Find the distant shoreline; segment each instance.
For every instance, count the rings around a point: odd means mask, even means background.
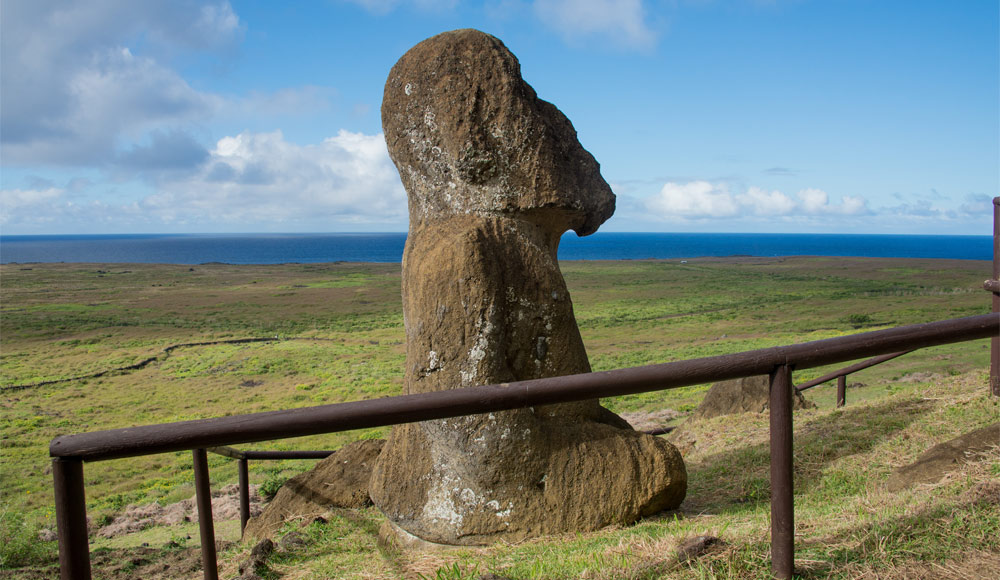
[[[233,264],[325,263],[332,262],[401,263],[406,233],[338,233],[334,234],[143,234],[0,236],[0,263],[154,263],[195,265],[215,262]],[[705,234],[600,232],[584,239],[568,233],[561,240],[559,260],[623,260],[716,258],[725,257],[773,257],[804,256],[959,259],[966,260],[992,260],[992,236],[860,234]]]

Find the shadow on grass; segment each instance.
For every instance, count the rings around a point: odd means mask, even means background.
[[[939,503],[930,503],[919,509],[900,514],[873,518],[824,537],[797,542],[797,557],[824,564],[802,575],[807,578],[828,577],[829,573],[853,565],[877,571],[910,566],[924,567],[932,563],[949,563],[937,577],[960,578],[987,578],[991,573],[979,567],[977,558],[966,559],[977,554],[992,554],[1000,562],[1000,482],[994,480],[980,482],[952,500]]]
[[[900,432],[922,415],[933,411],[933,402],[919,399],[910,399],[842,409],[828,414],[813,416],[795,413],[794,451],[795,463],[794,483],[796,495],[818,493],[826,499],[852,495],[863,489],[867,478],[873,476],[871,471],[849,474],[824,474],[825,468],[840,458],[866,452]],[[770,500],[769,443],[766,441],[733,448],[711,455],[688,464],[688,509],[703,512],[755,510]]]

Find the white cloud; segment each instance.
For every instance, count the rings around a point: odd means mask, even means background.
[[[342,131],[318,144],[302,146],[286,141],[280,131],[269,133],[245,133],[220,139],[198,171],[182,177],[171,174],[157,186],[158,192],[139,203],[144,211],[166,223],[189,223],[201,220],[241,224],[312,223],[405,222],[407,210],[406,198],[396,170],[388,156],[382,135],[367,135]]]
[[[797,194],[801,202],[798,209],[803,213],[815,215],[833,214],[846,215],[860,215],[868,213],[867,202],[864,198],[857,196],[844,196],[838,206],[830,203],[828,194],[822,190],[809,188],[801,191]]]
[[[860,196],[843,196],[839,212],[844,215],[862,215],[871,213],[867,206],[867,200]]]
[[[796,201],[781,192],[776,190],[768,192],[758,187],[750,187],[745,194],[736,197],[742,207],[751,209],[755,215],[786,215],[795,210],[797,204]]]
[[[152,142],[163,146],[163,135],[187,135],[213,118],[260,117],[310,113],[328,109],[335,89],[315,86],[282,89],[271,93],[254,92],[242,97],[225,97],[195,89],[168,64],[172,54],[179,51],[214,51],[223,53],[242,38],[243,26],[228,1],[160,0],[93,0],[83,3],[55,0],[44,2],[2,2],[3,33],[0,37],[3,75],[0,85],[0,125],[0,150],[4,166],[61,166],[118,167]],[[190,160],[198,161],[197,147],[188,147]]]
[[[241,36],[240,22],[227,1],[209,2],[158,0],[135,2],[128,0],[95,0],[84,3],[55,0],[48,2],[2,2],[3,33],[0,37],[0,57],[4,74],[0,87],[3,160],[5,165],[77,165],[98,164],[111,159],[121,138],[134,139],[150,127],[165,124],[179,124],[207,116],[221,105],[221,98],[197,91],[154,55],[166,56],[179,49],[194,50],[217,49],[231,44]],[[129,46],[143,45],[145,55],[135,56]]]
[[[64,194],[64,190],[53,187],[45,189],[22,189],[0,190],[0,224],[6,224],[21,210],[27,208],[29,209],[51,204]]]
[[[809,188],[799,192],[799,196],[801,200],[801,207],[804,212],[810,214],[814,214],[821,213],[823,208],[829,205],[828,195],[825,191]]]
[[[5,164],[83,165],[104,163],[112,158],[120,136],[136,138],[144,131],[160,125],[178,123],[209,115],[220,103],[220,99],[196,91],[175,73],[149,59],[135,58],[128,49],[121,48],[95,55],[89,64],[65,80],[66,99],[55,109],[40,113],[37,118],[10,120],[5,109],[4,129],[5,133],[13,126],[15,134],[4,138],[3,153]],[[12,105],[15,109],[24,109],[19,102]],[[6,94],[4,98],[5,108],[9,101]]]
[[[698,218],[707,217],[728,217],[737,215],[739,211],[739,206],[735,199],[730,193],[726,184],[720,183],[715,184],[705,181],[695,181],[682,184],[670,182],[664,185],[659,194],[650,198],[647,202],[649,209],[660,215]]]
[[[137,201],[87,202],[63,188],[52,186],[28,190],[14,189],[0,191],[4,224],[19,232],[30,233],[35,228],[55,223],[74,224],[78,231],[192,231],[312,231],[359,228],[368,223],[377,231],[405,228],[407,216],[407,197],[387,152],[383,136],[342,131],[318,144],[300,145],[285,140],[281,132],[261,133],[246,132],[220,139],[195,169],[148,172],[156,180],[148,185],[154,192]],[[160,139],[169,145],[176,140],[183,146],[184,137],[166,134]],[[105,199],[116,199],[114,187],[106,185],[96,186],[106,188]],[[135,163],[143,164],[149,154],[139,149]]]
[[[857,196],[844,196],[839,204],[831,204],[828,194],[822,190],[810,188],[799,191],[794,198],[777,190],[766,191],[758,187],[750,187],[742,194],[732,194],[727,183],[713,183],[705,181],[693,181],[686,183],[667,182],[658,194],[646,199],[646,209],[665,219],[679,218],[684,219],[713,219],[749,216],[770,217],[802,215],[862,215],[870,213],[865,199]]]
[[[621,46],[640,49],[648,49],[654,46],[657,40],[656,35],[647,21],[646,11],[641,0],[534,0],[534,13],[547,26],[562,34],[569,41],[597,37],[607,39]]]

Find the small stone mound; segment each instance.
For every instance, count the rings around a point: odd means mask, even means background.
[[[239,579],[248,580],[255,578],[260,578],[262,574],[267,575],[270,571],[267,565],[267,560],[274,551],[274,544],[269,538],[265,538],[252,548],[249,558],[240,563],[238,569],[240,575]]]
[[[947,473],[957,468],[962,464],[968,462],[970,455],[988,450],[992,447],[1000,445],[1000,422],[969,433],[946,442],[935,445],[920,456],[914,463],[895,469],[887,483],[888,491],[899,491],[923,483],[936,483]]]
[[[345,446],[320,462],[311,470],[294,477],[285,483],[259,516],[250,520],[244,533],[245,537],[267,538],[274,535],[287,520],[291,518],[309,520],[334,508],[360,508],[371,504],[368,487],[374,461],[381,452],[385,440],[360,440]]]
[[[767,410],[769,406],[769,377],[764,375],[719,382],[713,385],[697,409],[693,412],[691,420],[706,419],[719,416],[742,413],[761,413]],[[795,392],[793,398],[793,410],[816,408],[815,404],[810,402],[803,397],[801,393]]]
[[[687,563],[697,559],[709,551],[714,547],[719,546],[723,546],[727,543],[717,537],[708,535],[702,535],[687,539],[677,548],[675,552],[678,563]]]

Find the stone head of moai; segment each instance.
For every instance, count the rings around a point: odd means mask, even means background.
[[[409,215],[412,226],[453,214],[508,215],[534,221],[543,227],[561,232],[573,230],[580,235],[591,234],[614,213],[615,196],[601,175],[598,162],[579,143],[573,124],[553,105],[538,98],[534,90],[522,79],[518,60],[499,39],[479,31],[466,29],[443,33],[413,46],[393,67],[386,83],[382,110],[383,126],[390,155],[396,164],[409,197]]]

